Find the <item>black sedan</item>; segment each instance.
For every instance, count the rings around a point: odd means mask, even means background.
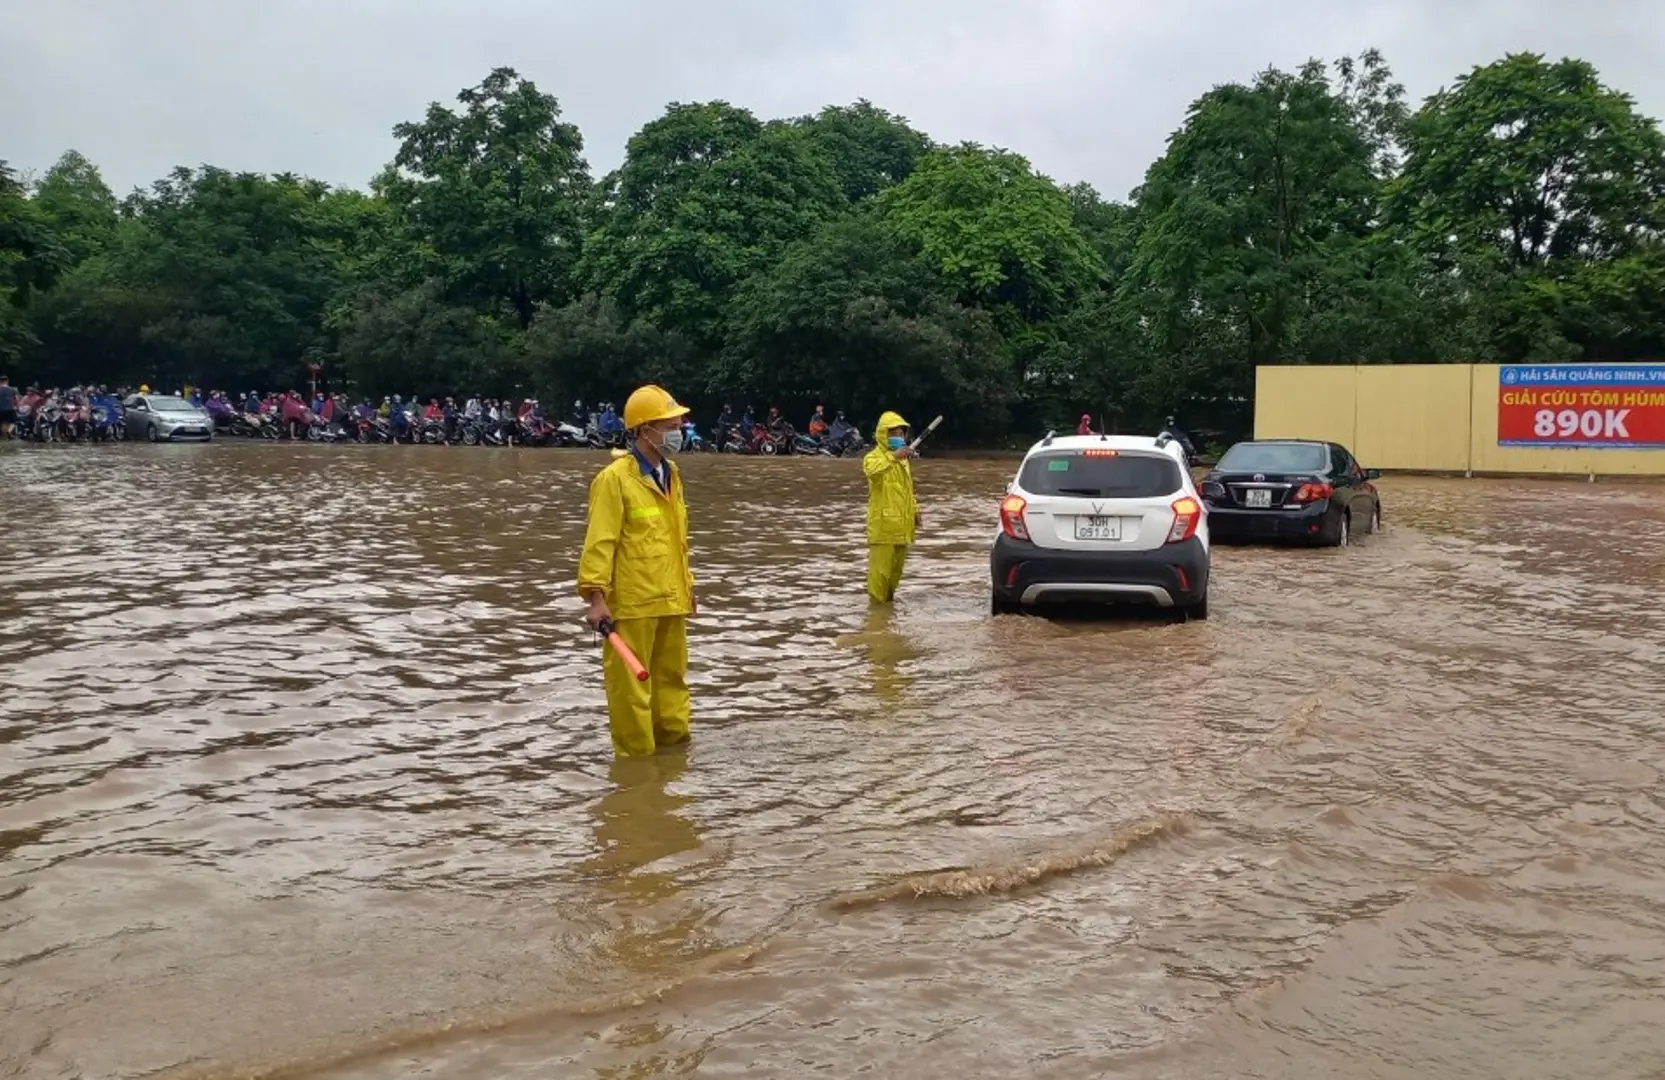
[[[1294,541],[1344,547],[1355,533],[1368,534],[1380,529],[1382,511],[1378,489],[1370,482],[1380,477],[1379,469],[1362,469],[1348,450],[1337,443],[1302,440],[1250,440],[1233,445],[1203,479],[1201,493],[1207,508],[1210,537],[1219,542],[1266,540]]]

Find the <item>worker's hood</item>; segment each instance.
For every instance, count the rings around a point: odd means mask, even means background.
[[[905,428],[909,427],[907,421],[899,414],[893,411],[885,411],[879,419],[875,431],[875,441],[877,445],[884,446],[890,430],[900,427]]]

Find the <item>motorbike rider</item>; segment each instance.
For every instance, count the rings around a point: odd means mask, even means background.
[[[824,405],[818,404],[807,426],[807,433],[817,439],[822,439],[827,435],[829,430],[824,413]]]
[[[229,426],[236,412],[222,391],[214,391],[210,395],[205,407],[209,413],[216,427],[221,428]]]
[[[1089,436],[1093,434],[1092,427],[1091,418],[1089,414],[1083,413],[1078,424],[1077,436]]]
[[[613,748],[617,757],[647,756],[660,749],[689,741],[690,699],[687,683],[687,619],[696,613],[689,549],[686,505],[680,473],[671,459],[681,448],[681,421],[689,412],[661,387],[650,385],[639,388],[626,401],[623,420],[631,446],[598,473],[590,485],[585,539],[577,576],[579,593],[588,604],[587,619],[594,628],[608,622],[651,673],[646,681],[637,681],[613,649],[603,648],[603,672]]]
[[[605,403],[597,424],[598,431],[605,437],[613,437],[626,434],[627,430],[627,425],[614,410],[611,403]]]
[[[909,548],[914,543],[921,520],[909,460],[914,454],[907,444],[908,423],[895,411],[887,411],[879,418],[875,434],[876,446],[864,457],[863,468],[869,487],[867,530],[869,553],[867,591],[874,604],[892,603],[901,580]]]
[[[15,388],[10,385],[8,377],[0,373],[0,438],[9,439],[14,438],[18,414],[18,396]]]
[[[287,436],[293,440],[305,437],[305,429],[310,425],[310,416],[296,391],[292,390],[283,397],[280,408],[280,418]]]

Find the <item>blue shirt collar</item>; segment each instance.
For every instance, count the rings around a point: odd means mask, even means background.
[[[633,444],[630,452],[635,459],[642,474],[650,479],[664,492],[668,494],[669,480],[669,462],[662,459],[660,468],[656,469]]]

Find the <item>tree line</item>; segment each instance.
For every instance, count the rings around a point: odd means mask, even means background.
[[[1246,426],[1257,364],[1616,361],[1665,357],[1665,135],[1587,62],[1519,53],[1471,70],[1414,109],[1377,52],[1217,86],[1199,97],[1126,203],[1040,175],[1020,153],[973,144],[943,145],[869,101],[768,122],[729,102],[674,103],[630,139],[622,166],[597,180],[557,100],[508,67],[394,130],[400,149],[364,192],[299,177],[186,167],[119,200],[90,161],[72,150],[40,178],[26,180],[0,162],[0,365],[16,383],[195,384],[235,391],[302,386],[315,363],[328,384],[358,393],[535,395],[547,403],[618,398],[649,379],[708,409],[722,402],[951,413],[959,430],[987,437],[1071,423],[1083,410],[1133,429],[1175,414],[1188,425],[1235,434]]]

